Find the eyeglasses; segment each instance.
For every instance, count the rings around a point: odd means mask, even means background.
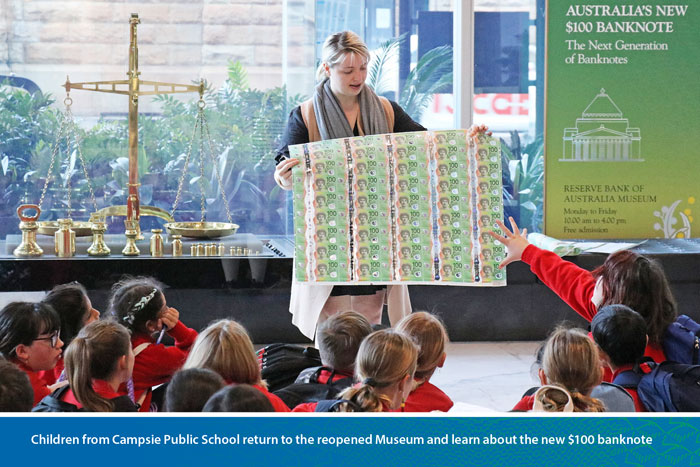
[[[59,330],[55,330],[50,336],[46,337],[42,337],[34,339],[35,341],[44,340],[50,341],[51,347],[55,348],[58,342],[60,333]]]

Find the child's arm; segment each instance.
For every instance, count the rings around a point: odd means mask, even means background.
[[[595,287],[596,281],[590,272],[570,262],[564,260],[554,253],[546,250],[539,249],[533,245],[529,245],[522,254],[522,261],[529,265],[538,278],[580,315],[589,322],[598,311],[591,300]]]
[[[595,306],[591,301],[596,282],[590,272],[562,259],[555,253],[540,249],[528,243],[526,236],[527,232],[525,228],[521,233],[515,221],[510,218],[513,229],[512,233],[501,221],[496,221],[506,236],[503,236],[492,232],[488,233],[507,247],[507,256],[499,267],[502,268],[508,264],[521,260],[529,265],[538,278],[587,321],[590,321],[597,311]]]
[[[179,319],[179,312],[174,308],[170,307],[164,312],[160,318],[162,326],[167,326],[167,333],[175,339],[175,345],[178,349],[187,350],[192,346],[198,334],[196,330],[186,327]]]

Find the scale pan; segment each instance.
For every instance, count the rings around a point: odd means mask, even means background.
[[[76,237],[84,237],[92,235],[91,226],[92,228],[92,223],[88,221],[73,221],[71,228],[75,233]],[[53,236],[59,228],[57,221],[37,221],[38,228],[37,233],[43,235],[48,235]]]
[[[166,223],[165,227],[169,234],[178,234],[184,237],[197,238],[217,238],[229,236],[235,234],[239,227],[237,224],[220,222],[174,222],[172,223]]]

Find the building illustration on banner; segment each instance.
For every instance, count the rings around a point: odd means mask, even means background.
[[[629,127],[629,121],[605,90],[601,89],[576,121],[575,128],[564,128],[563,145],[563,155],[560,161],[573,162],[639,162],[644,160],[641,154],[641,141],[640,128]]]

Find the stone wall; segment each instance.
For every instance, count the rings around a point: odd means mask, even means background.
[[[312,88],[314,58],[313,45],[313,0],[289,0],[286,13],[281,0],[34,0],[0,0],[0,74],[13,74],[31,79],[44,91],[60,98],[65,94],[61,86],[68,74],[72,82],[125,79],[128,68],[129,34],[129,20],[131,13],[138,13],[142,23],[138,26],[139,64],[141,79],[188,84],[202,77],[219,87],[226,78],[226,67],[229,60],[239,60],[245,65],[252,86],[262,89],[282,85],[285,71],[293,93],[309,93]],[[83,91],[74,91],[74,113],[84,116],[98,116],[104,113],[126,112],[127,105],[124,97]],[[287,17],[287,57],[283,56],[283,15]],[[140,110],[145,112],[157,110],[147,97],[141,101]]]

